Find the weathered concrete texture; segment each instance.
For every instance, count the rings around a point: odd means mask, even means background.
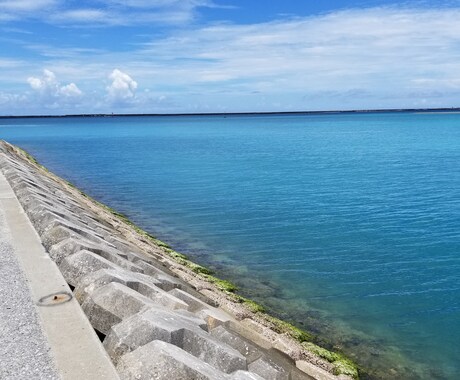
[[[211,334],[221,341],[232,347],[246,357],[249,364],[260,358],[263,354],[260,347],[258,347],[253,343],[245,339],[236,333],[228,330],[223,326],[219,326],[212,330]]]
[[[281,380],[290,380],[290,374],[283,367],[279,365],[268,357],[262,357],[251,363],[248,367],[250,371],[255,373],[266,379]]]
[[[131,351],[154,340],[159,340],[167,342],[177,346],[181,346],[183,341],[183,333],[184,329],[196,330],[202,326],[203,321],[196,317],[192,314],[188,316],[182,315],[158,308],[153,308],[135,315],[121,323],[113,326],[104,341],[104,346],[112,359],[116,364],[122,355]]]
[[[216,368],[224,372],[228,373],[247,368],[245,359],[240,353],[201,329],[194,320],[169,312],[156,309],[151,309],[138,314],[118,325],[113,327],[106,339],[104,344],[112,359],[117,362],[117,357],[125,351],[136,348],[154,340],[161,340],[175,345]]]
[[[273,349],[273,345],[263,337],[264,330],[248,321],[237,321],[235,317],[217,306],[209,289],[195,288],[176,276],[178,264],[165,257],[158,246],[141,251],[139,241],[146,242],[142,236],[128,242],[125,236],[127,229],[120,220],[83,201],[81,195],[69,189],[53,176],[46,174],[13,151],[12,147],[0,142],[0,160],[1,168],[39,235],[52,260],[57,264],[67,283],[74,288],[74,294],[92,326],[103,340],[103,345],[122,379],[232,379],[237,380],[284,379],[289,380],[312,379],[306,372],[313,373],[313,369],[298,362],[298,367],[307,369],[301,372],[292,359]]]
[[[237,371],[232,375],[231,380],[263,380],[263,378],[258,375],[257,374],[246,371]]]
[[[103,334],[107,334],[112,326],[120,322],[124,319],[136,313],[145,308],[155,305],[153,301],[133,290],[119,283],[110,283],[95,290],[85,301],[82,306],[90,321],[94,328]]]
[[[111,269],[118,270],[120,267],[108,260],[92,252],[86,250],[82,250],[65,258],[61,263],[59,267],[65,278],[68,283],[73,286],[77,286],[81,278],[89,273],[102,269]]]
[[[199,380],[222,380],[227,378],[227,376],[214,368],[177,347],[171,344],[160,341],[153,341],[148,344],[141,347],[134,351],[123,356],[120,360],[117,366],[121,379],[132,380],[144,380],[156,379],[161,380],[165,379],[186,380],[194,379]]]
[[[297,368],[301,369],[304,373],[306,373],[316,380],[333,380],[337,378],[337,377],[322,369],[309,362],[302,360],[296,362],[296,364]]]
[[[92,272],[82,278],[75,290],[75,295],[80,302],[84,302],[95,290],[110,283],[120,283],[136,291],[152,300],[154,302],[173,310],[178,309],[187,309],[188,305],[184,302],[156,286],[156,280],[146,275],[120,270],[105,270],[103,269],[96,272]]]

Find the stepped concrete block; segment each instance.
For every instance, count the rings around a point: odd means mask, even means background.
[[[107,221],[102,219],[90,209],[88,208],[81,213],[82,217],[84,217],[91,220],[96,223],[98,223],[102,226],[107,228],[111,230],[114,229],[115,229],[115,227]]]
[[[81,250],[87,250],[92,252],[97,253],[102,250],[109,250],[112,248],[103,244],[98,244],[90,241],[82,237],[70,237],[65,239],[54,245],[48,250],[51,258],[59,265],[64,258]]]
[[[259,346],[266,349],[270,349],[272,347],[272,343],[262,335],[259,331],[258,324],[254,329],[253,327],[255,323],[252,319],[244,319],[239,323],[231,322],[227,323],[225,327],[232,331],[236,332],[245,338],[253,342]]]
[[[137,314],[119,324],[112,327],[104,342],[106,349],[114,362],[117,362],[119,357],[127,352],[154,340],[161,340],[176,345],[196,357],[202,360],[223,372],[230,373],[240,369],[246,369],[246,360],[240,353],[216,339],[198,327],[199,320],[195,317],[186,317],[173,312],[152,308]]]
[[[85,211],[78,203],[66,201],[60,198],[57,190],[43,188],[33,187],[25,187],[21,189],[20,197],[18,196],[25,209],[29,207],[29,203],[31,202],[31,198],[36,201],[47,201],[50,205],[54,207],[58,207],[65,210],[70,213],[79,214]],[[25,192],[29,189],[29,193]]]
[[[15,190],[15,193],[18,198],[26,211],[33,207],[35,203],[41,201],[49,203],[50,205],[57,206],[58,204],[57,200],[53,194],[50,191],[36,188],[28,187],[23,187]]]
[[[154,265],[150,263],[140,260],[132,260],[143,269],[144,273],[155,278],[163,280],[165,288],[169,286],[168,291],[177,287],[181,287],[185,284],[177,277],[166,267],[158,263]]]
[[[232,374],[231,379],[232,380],[264,380],[264,378],[263,378],[258,375],[257,374],[246,371],[239,370]]]
[[[249,371],[255,373],[265,379],[282,380],[290,380],[290,373],[285,369],[281,366],[267,357],[262,357],[249,364],[248,367]]]
[[[169,293],[177,298],[181,299],[183,301],[189,305],[188,310],[192,312],[196,312],[206,308],[210,308],[213,307],[206,303],[189,293],[181,289],[176,288],[171,290],[170,289]]]
[[[121,269],[120,267],[90,251],[82,250],[76,253],[66,257],[65,259],[61,261],[59,268],[65,279],[71,286],[77,287],[78,284],[81,278],[89,273],[97,271],[101,269],[110,269],[117,270]]]
[[[81,227],[75,225],[69,224],[59,223],[58,225],[52,228],[46,230],[41,236],[42,242],[46,249],[48,250],[54,245],[67,238],[72,237],[77,238],[82,237],[94,243],[104,244],[108,245],[112,248],[116,248],[114,246],[98,237],[97,235]]]
[[[88,228],[88,225],[83,221],[75,217],[70,214],[66,215],[54,210],[50,210],[51,206],[40,205],[36,205],[38,206],[28,210],[28,216],[40,236],[47,230],[59,225],[62,225],[69,222],[73,224],[81,226],[84,228]]]
[[[16,195],[25,211],[28,212],[28,210],[35,207],[39,204],[46,204],[50,205],[54,207],[55,206],[55,202],[47,197],[42,196],[35,193],[31,188],[25,187],[20,190],[15,192]]]
[[[77,231],[61,226],[57,226],[49,229],[41,235],[42,243],[47,250],[48,250],[54,245],[62,241],[71,237],[77,239],[82,236]],[[98,241],[90,239],[93,243]]]
[[[160,341],[153,341],[123,356],[116,367],[122,380],[173,380],[223,380],[228,379],[228,375],[221,372],[177,347],[171,344]]]
[[[204,294],[200,291],[198,291],[193,287],[185,282],[185,286],[180,287],[176,287],[179,289],[189,294],[197,299],[207,305],[207,307],[215,308],[219,307],[219,303],[210,298],[205,294]]]
[[[21,199],[28,196],[33,196],[37,194],[41,195],[42,196],[46,195],[45,193],[38,191],[35,190],[23,183],[19,184],[21,185],[16,185],[16,188],[15,193],[19,200],[20,199]]]
[[[160,307],[161,308],[151,308],[136,314],[111,328],[104,341],[104,346],[112,360],[116,364],[121,356],[137,348],[155,340],[161,340],[178,346],[182,345],[184,329],[196,329],[203,321],[193,315],[187,317]]]
[[[242,354],[246,358],[248,363],[251,363],[256,360],[263,356],[263,351],[254,344],[248,340],[244,338],[238,334],[232,331],[227,330],[224,326],[219,326],[209,332],[220,341],[230,346]]]
[[[149,298],[155,302],[168,308],[173,310],[182,309],[186,310],[189,307],[186,303],[170,294],[166,292],[160,288],[150,283],[142,282],[141,281],[137,283],[137,291],[141,294]]]
[[[296,367],[295,361],[288,355],[274,348],[272,348],[265,352],[266,357],[272,362],[276,363],[279,366],[284,367],[285,371],[290,373],[290,380],[312,380],[310,376]]]
[[[75,297],[81,305],[86,301],[86,300],[95,290],[113,282],[117,282],[132,288],[129,280],[125,278],[130,274],[125,272],[125,271],[121,269],[120,270],[106,269],[101,269],[94,272],[91,272],[84,276],[80,278],[78,285],[73,292]]]
[[[95,290],[111,282],[116,282],[124,285],[134,290],[147,297],[156,303],[172,310],[181,309],[187,309],[187,304],[186,303],[155,286],[155,284],[149,276],[136,276],[136,274],[128,271],[99,270],[99,271],[90,273],[86,276],[81,278],[78,285],[75,290],[75,294],[79,302],[84,302],[91,293]]]
[[[263,334],[265,330],[257,322],[247,319],[246,319],[238,323],[230,322],[225,325],[226,329],[237,334],[258,346],[264,356],[257,360],[273,363],[278,367],[283,368],[285,372],[290,374],[290,379],[292,380],[309,379],[306,374],[296,368],[293,360],[289,357],[277,349],[273,349],[271,342],[264,338]]]
[[[94,290],[111,282],[117,282],[139,292],[147,297],[151,291],[143,293],[143,289],[138,285],[143,284],[147,286],[153,287],[158,294],[154,297],[151,297],[152,301],[156,301],[160,304],[175,310],[185,310],[187,305],[180,300],[173,297],[156,286],[155,278],[138,273],[129,272],[122,269],[116,270],[107,269],[103,269],[90,273],[81,278],[78,285],[74,291],[75,296],[82,304],[86,299]],[[165,300],[161,301],[157,300],[164,295]]]
[[[64,219],[56,220],[55,225],[56,226],[62,226],[76,231],[82,236],[88,239],[93,240],[100,242],[104,241],[104,235],[102,235],[90,229],[88,229],[87,225],[86,225],[82,223],[81,222],[77,216],[76,218],[74,218],[78,221],[75,223],[72,222]]]
[[[216,368],[226,373],[231,373],[237,370],[247,370],[247,365],[246,358],[237,351],[224,343],[218,340],[213,336],[198,329],[192,330],[185,329],[182,344],[182,348],[186,351]]]
[[[156,306],[151,300],[135,291],[119,283],[112,282],[102,287],[97,289],[87,298],[82,307],[93,327],[103,334],[107,334],[112,326],[117,324],[130,316],[139,312],[144,308]]]
[[[44,191],[40,189],[36,188],[28,187],[24,187],[20,189],[17,189],[15,192],[19,200],[20,199],[24,199],[25,202],[26,200],[25,198],[29,197],[34,197],[38,200],[42,200],[45,199],[51,202],[57,206],[59,206],[58,203],[56,196],[53,194],[52,190],[48,190]]]
[[[158,269],[152,269],[153,267],[147,263],[140,261],[134,261],[139,267],[143,269],[144,273],[150,276],[155,279],[157,286],[166,291],[169,291],[175,288],[183,288],[187,286],[185,283],[178,278],[168,274]]]
[[[207,309],[203,309],[197,312],[197,315],[205,320],[208,326],[208,330],[211,330],[219,326],[236,320],[223,310],[214,308],[209,308]]]
[[[321,380],[337,380],[336,376],[313,364],[309,362],[302,360],[300,360],[296,362],[297,369],[298,368],[305,373],[310,376],[310,379]]]
[[[124,240],[121,240],[116,237],[109,234],[104,235],[104,240],[108,242],[114,246],[119,250],[126,253],[129,252],[135,252],[139,250],[139,248],[135,246]]]
[[[11,186],[14,192],[18,191],[18,190],[26,188],[31,189],[39,189],[46,193],[47,189],[35,183],[30,181],[23,178],[17,178],[19,179],[15,180]]]
[[[102,269],[89,273],[83,277],[80,277],[77,289],[75,289],[76,295],[81,304],[85,300],[89,293],[95,289],[100,284],[112,282],[117,282],[122,283],[135,290],[139,290],[139,283],[145,283],[156,287],[162,290],[162,282],[150,276],[141,273],[124,271],[122,268],[118,268],[114,271],[109,269],[106,270]],[[172,296],[168,294],[168,299],[178,304],[174,308],[184,309],[188,306],[177,298],[172,298]],[[70,242],[68,243],[73,246],[74,242]],[[82,247],[83,246],[76,246],[75,249]],[[73,254],[72,252],[65,255]],[[63,249],[67,249],[64,246]],[[102,261],[106,263],[103,259]]]
[[[33,196],[31,195],[25,195],[21,197],[23,198],[18,197],[19,200],[23,208],[28,215],[30,211],[30,210],[35,208],[41,205],[43,205],[51,207],[55,207],[55,204],[46,198]],[[70,211],[66,211],[64,212],[68,212]]]
[[[142,268],[122,257],[124,256],[116,251],[103,250],[99,249],[94,251],[94,253],[95,253],[109,261],[110,261],[115,264],[122,268],[126,269],[133,272],[138,272],[142,273],[143,272]]]
[[[91,217],[86,215],[81,215],[81,218],[86,221],[87,224],[93,229],[100,232],[101,235],[114,235],[119,234],[119,230],[118,232],[113,226],[107,226],[103,224]]]
[[[172,272],[168,270],[170,266],[165,262],[165,257],[157,253],[152,252],[148,254],[141,252],[131,252],[129,256],[129,259],[134,262],[139,261],[139,260],[147,263],[162,271],[166,271],[167,273],[172,274]]]
[[[154,263],[153,260],[148,261],[139,259],[134,259],[133,261],[133,254],[131,251],[128,255],[128,259],[130,259],[138,265],[142,267],[144,269],[144,273],[148,274],[149,275],[154,276],[158,274],[164,274],[164,272],[169,270],[163,266],[159,263]]]

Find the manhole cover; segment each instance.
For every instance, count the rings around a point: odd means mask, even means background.
[[[66,292],[58,292],[43,297],[38,301],[38,305],[41,306],[54,306],[62,304],[70,301],[73,297],[74,296],[70,293]]]

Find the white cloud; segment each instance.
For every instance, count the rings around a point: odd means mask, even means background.
[[[109,99],[114,102],[124,102],[132,100],[135,96],[135,92],[138,86],[137,82],[132,79],[129,75],[115,68],[109,76],[112,81],[112,83],[107,87],[107,91]]]
[[[80,90],[75,83],[71,83],[66,85],[61,86],[57,79],[55,74],[52,71],[45,69],[42,77],[29,77],[27,81],[32,89],[37,92],[45,98],[49,100],[54,100],[62,96],[65,97],[79,97],[84,93]]]
[[[63,95],[69,97],[81,96],[82,95],[82,91],[73,83],[71,83],[67,85],[61,87],[59,92]]]
[[[399,92],[430,83],[416,80],[428,77],[443,85],[458,83],[460,76],[457,63],[460,59],[460,9],[429,10],[423,9],[375,8],[363,10],[351,10],[313,17],[301,18],[249,25],[219,25],[178,33],[166,39],[153,41],[145,49],[145,57],[155,54],[157,64],[161,65],[161,74],[154,77],[189,85],[211,84],[228,89],[237,86],[274,92],[346,91],[357,89],[368,90],[374,94],[384,91]]]

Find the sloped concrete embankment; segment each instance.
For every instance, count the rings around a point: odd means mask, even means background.
[[[10,144],[0,141],[0,165],[4,174],[40,237],[43,245],[69,285],[115,366],[121,379],[336,379],[327,363],[319,358],[295,349],[295,342],[282,334],[277,334],[251,316],[247,310],[236,307],[212,283],[204,284],[195,278],[193,271],[168,257],[163,248],[151,242],[126,223],[35,163],[32,159]]]

